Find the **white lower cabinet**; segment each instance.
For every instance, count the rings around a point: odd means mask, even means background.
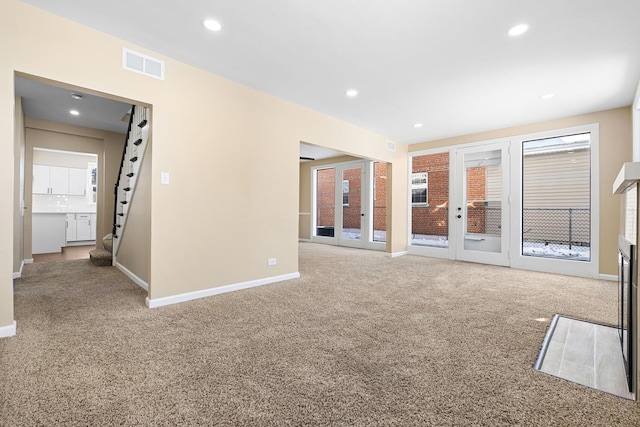
[[[51,253],[60,252],[62,247],[65,246],[65,213],[56,214],[40,213],[34,213],[32,216],[32,254]]]
[[[80,241],[90,240],[91,234],[91,214],[76,214],[76,239]]]
[[[97,214],[93,213],[92,215],[91,213],[91,233],[90,240],[96,240],[96,230],[97,218]]]
[[[88,213],[78,213],[74,214],[67,214],[66,225],[66,239],[67,243],[81,242],[86,241],[91,241],[95,240],[96,232],[96,214]]]
[[[66,217],[66,241],[68,242],[77,240],[76,223],[75,214],[67,214]]]

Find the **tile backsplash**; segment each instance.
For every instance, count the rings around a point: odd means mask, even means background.
[[[32,212],[36,213],[49,212],[91,213],[96,213],[96,203],[89,203],[88,197],[82,196],[56,195],[35,194],[33,195]]]

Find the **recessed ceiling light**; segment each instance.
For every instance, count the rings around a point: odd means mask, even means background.
[[[530,27],[526,24],[518,24],[513,27],[509,30],[508,34],[513,37],[521,35],[525,33],[529,28]]]
[[[80,115],[80,112],[77,110],[71,110],[68,112],[72,115],[76,116]]]
[[[202,21],[202,25],[207,29],[214,32],[220,31],[222,28],[222,24],[216,20],[212,19],[206,19]]]
[[[80,94],[76,93],[73,93],[72,92],[71,97],[76,100],[80,100],[84,97]]]
[[[414,126],[414,128],[419,128],[423,127],[423,124],[421,123],[415,123]]]
[[[350,89],[346,91],[346,95],[349,97],[356,97],[358,95],[358,91],[354,89]]]
[[[541,96],[540,97],[541,100],[544,100],[552,98],[555,96],[553,93],[547,93],[549,94],[545,94]]]

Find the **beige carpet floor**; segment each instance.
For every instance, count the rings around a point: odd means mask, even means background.
[[[550,320],[554,313],[610,324],[616,322],[616,283],[410,256],[391,259],[382,253],[302,243],[300,247],[300,279],[151,310],[144,305],[145,292],[112,267],[96,267],[84,260],[26,265],[23,278],[16,280],[15,305],[18,336],[0,340],[0,426],[198,425],[283,426],[428,426],[432,425],[541,426],[640,426],[640,405],[535,371],[533,367]]]

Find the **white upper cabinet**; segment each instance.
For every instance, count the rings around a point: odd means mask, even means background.
[[[50,166],[40,165],[33,165],[33,190],[32,190],[34,194],[49,194],[50,182]]]
[[[41,165],[34,165],[33,170],[33,193],[38,194],[68,194],[69,190],[69,168],[64,167]]]
[[[55,194],[64,195],[69,193],[69,169],[65,167],[50,166],[50,194]]]
[[[42,165],[33,165],[33,194],[75,195],[80,196],[86,195],[87,181],[87,169]]]
[[[69,195],[76,195],[83,196],[86,194],[87,182],[87,169],[69,168]]]

